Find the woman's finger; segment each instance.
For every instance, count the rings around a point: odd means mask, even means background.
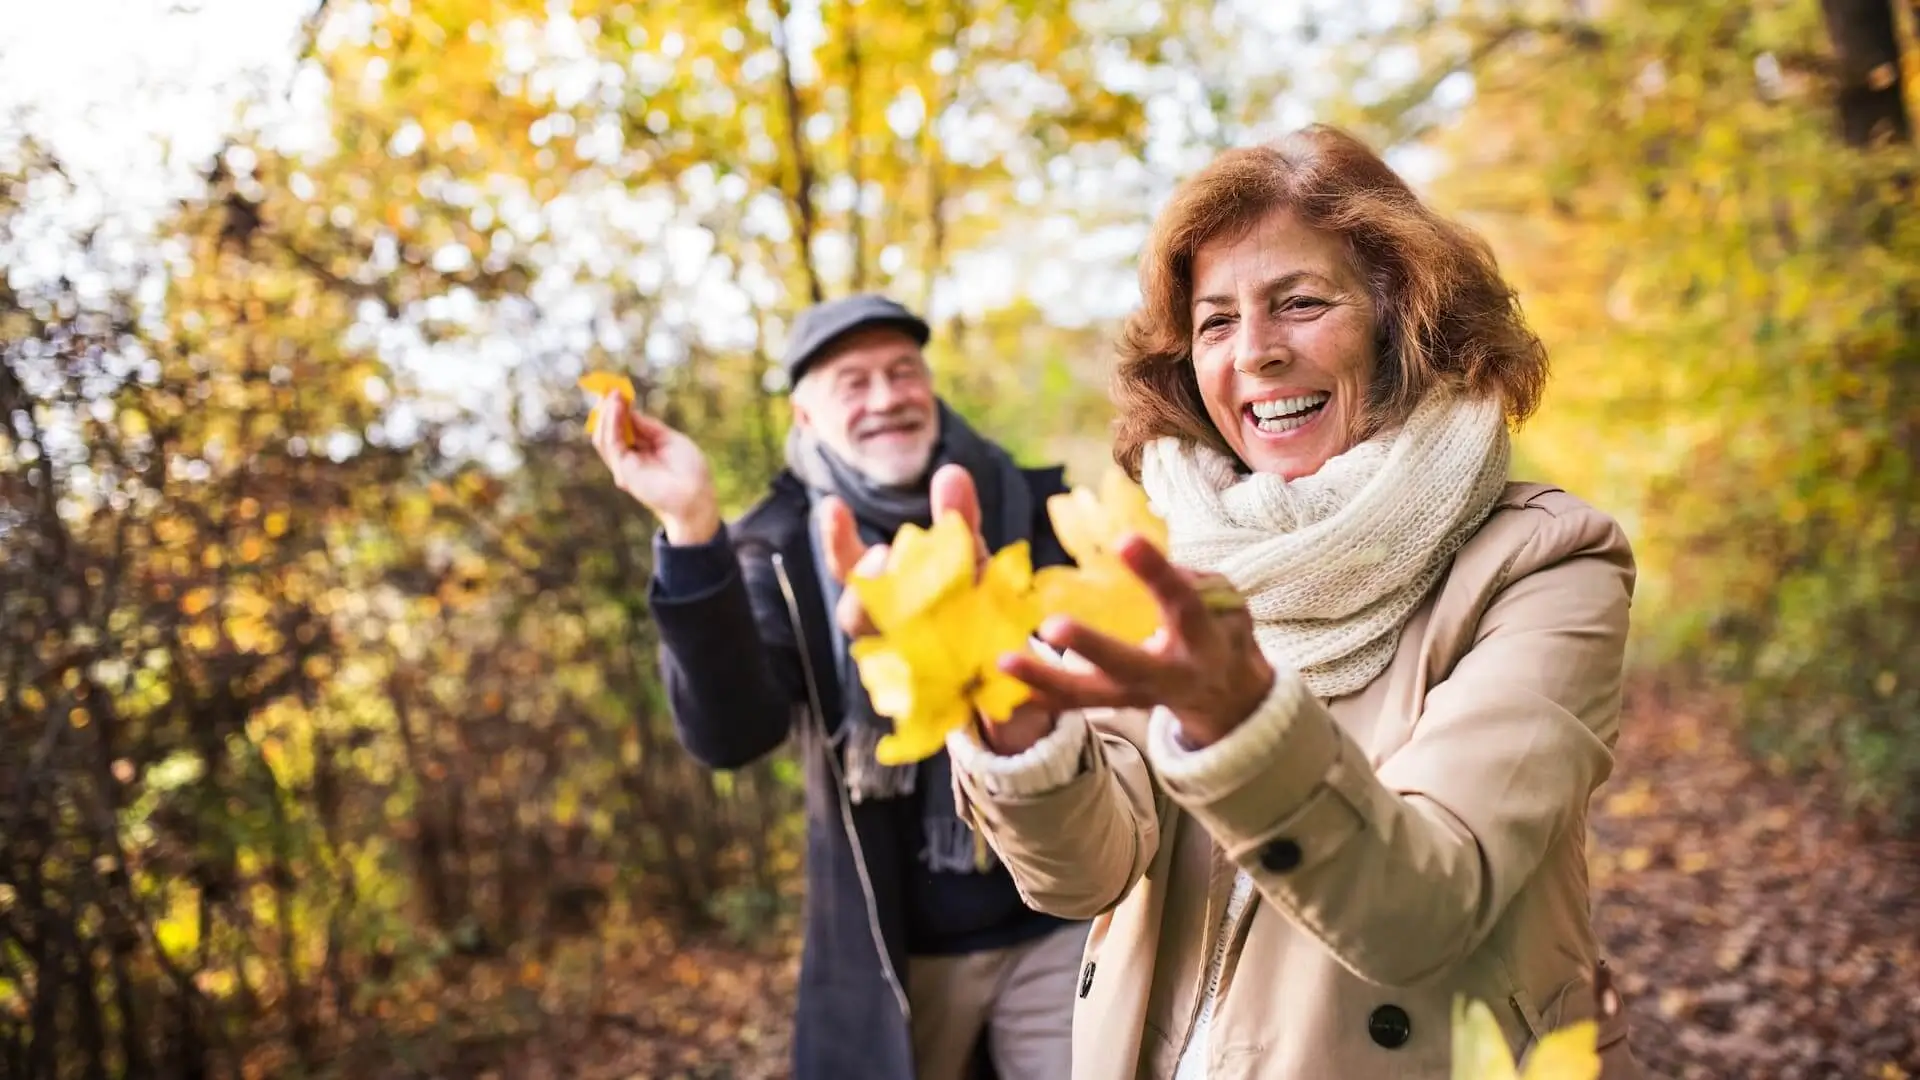
[[[1154,652],[1134,646],[1071,619],[1057,617],[1049,619],[1040,627],[1039,635],[1042,640],[1060,652],[1074,654],[1118,685],[1152,693],[1158,698],[1177,693],[1184,683],[1192,682],[1192,672],[1182,665]]]
[[[999,663],[1000,670],[1027,685],[1032,691],[1031,703],[1052,713],[1091,708],[1146,708],[1154,705],[1151,695],[1137,689],[1120,686],[1101,672],[1069,670],[1030,653],[1013,653],[1002,657]]]
[[[1140,535],[1131,535],[1122,542],[1117,553],[1122,561],[1147,587],[1161,607],[1166,627],[1181,640],[1190,643],[1205,640],[1215,630],[1213,613],[1202,594],[1182,571],[1171,563],[1157,547]]]

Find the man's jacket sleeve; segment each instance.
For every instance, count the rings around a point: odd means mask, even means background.
[[[794,630],[770,558],[756,551],[740,551],[725,527],[707,544],[675,546],[655,536],[655,573],[650,588],[650,603],[660,638],[660,665],[678,738],[697,761],[716,769],[740,769],[777,748],[787,736],[795,706],[806,700]]]

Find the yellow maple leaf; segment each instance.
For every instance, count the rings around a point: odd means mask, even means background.
[[[926,531],[908,524],[895,538],[886,566],[878,573],[849,580],[879,633],[853,643],[850,651],[876,712],[893,720],[895,730],[876,745],[876,760],[891,766],[929,758],[943,746],[947,735],[969,723],[975,711],[1001,722],[1029,695],[1026,685],[997,670],[999,656],[1025,647],[1039,616],[1031,592],[1033,578],[1027,544],[1016,542],[993,556],[975,579],[975,542],[963,519],[947,514]]]
[[[596,426],[600,409],[609,396],[617,391],[624,395],[626,401],[630,404],[635,401],[635,388],[629,376],[607,372],[589,372],[578,381],[578,388],[598,398],[590,409],[585,425],[586,432],[591,436]],[[631,442],[630,432],[622,432],[629,443]]]
[[[879,575],[856,577],[849,584],[859,597],[869,618],[883,634],[934,607],[947,596],[971,587],[977,549],[963,518],[947,514],[927,530],[911,523],[901,526],[891,543],[886,566]]]
[[[1078,565],[1043,568],[1035,578],[1036,601],[1044,616],[1062,615],[1120,640],[1137,644],[1149,638],[1161,625],[1160,609],[1152,594],[1120,560],[1116,551],[1126,535],[1138,533],[1164,552],[1168,545],[1167,523],[1154,513],[1142,488],[1115,468],[1104,475],[1098,494],[1083,487],[1048,498],[1048,511],[1057,537]]]
[[[1119,543],[1128,533],[1139,533],[1164,552],[1168,544],[1168,529],[1165,521],[1153,511],[1144,490],[1116,467],[1103,474],[1098,493],[1081,486],[1049,498],[1048,511],[1057,535],[1069,554],[1080,560],[1099,554],[1114,554]]]
[[[1453,1013],[1452,1042],[1452,1080],[1598,1080],[1602,1065],[1597,1049],[1597,1024],[1591,1020],[1579,1022],[1543,1036],[1528,1056],[1524,1072],[1518,1070],[1498,1022],[1486,1003],[1455,998]]]

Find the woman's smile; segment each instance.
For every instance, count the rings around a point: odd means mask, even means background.
[[[1317,423],[1328,412],[1326,407],[1332,396],[1330,392],[1319,391],[1268,397],[1248,403],[1243,409],[1243,419],[1253,430],[1256,437],[1264,439],[1282,439],[1292,437]]]

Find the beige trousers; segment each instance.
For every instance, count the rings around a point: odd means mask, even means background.
[[[966,1080],[970,1056],[984,1028],[994,1068],[1001,1080],[1066,1080],[1070,1073],[1072,1018],[1078,974],[1088,930],[1087,924],[1073,924],[1012,948],[953,956],[911,956],[907,968],[913,1046],[918,1080]]]

